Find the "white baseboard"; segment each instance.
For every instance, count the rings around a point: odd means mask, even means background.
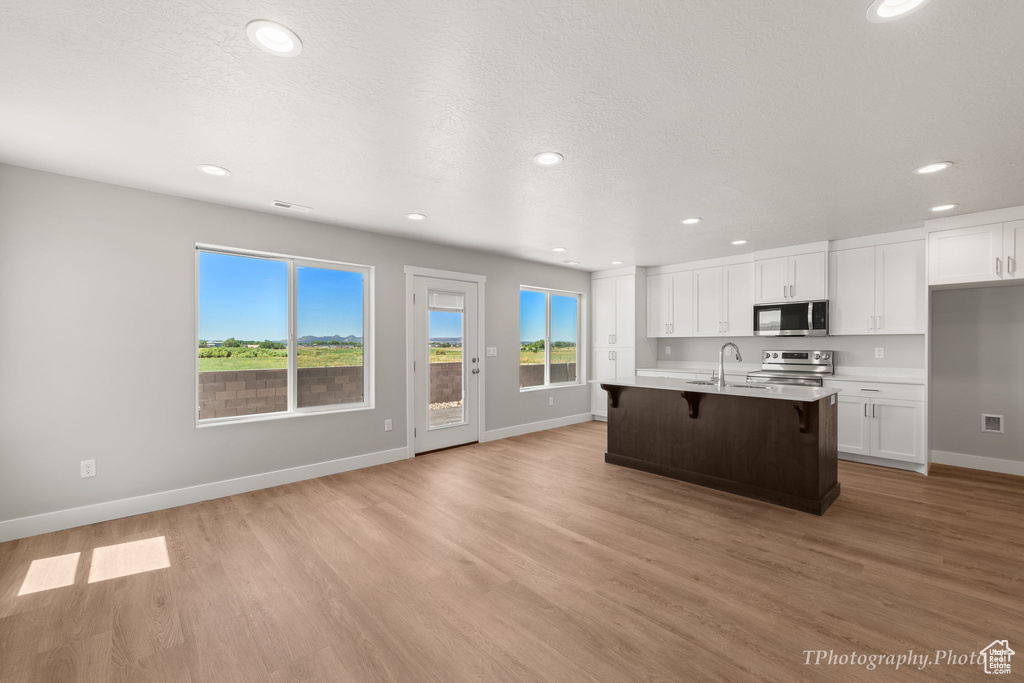
[[[843,460],[915,472],[923,474],[927,474],[928,463],[919,463],[909,462],[842,452],[838,452],[838,459]]]
[[[607,422],[607,415],[605,414],[594,413],[593,415],[592,413],[593,420],[603,422]]]
[[[486,442],[565,426],[592,421],[593,417],[591,413],[585,413],[525,424],[506,428],[484,431],[480,438],[480,442]]]
[[[1024,476],[1024,462],[988,457],[933,450],[931,450],[931,462],[936,463],[1000,473]]]
[[[295,482],[397,461],[411,457],[407,447],[360,455],[188,487],[8,520],[0,521],[0,542],[126,517]]]

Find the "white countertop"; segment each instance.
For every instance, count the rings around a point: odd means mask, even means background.
[[[866,382],[919,385],[926,385],[925,371],[921,369],[899,368],[888,368],[844,367],[836,366],[834,375],[823,378],[827,381]],[[707,375],[717,372],[717,362],[671,361],[660,361],[657,367],[637,368],[637,372],[682,373],[693,373]],[[725,376],[744,376],[751,371],[757,371],[761,369],[760,363],[739,363],[727,361],[725,365]]]
[[[692,380],[676,378],[628,376],[605,380],[592,380],[592,383],[629,387],[713,394],[806,402],[813,402],[840,392],[839,389],[812,387],[772,385],[746,385],[735,387],[727,386],[721,389],[712,385],[691,384]]]

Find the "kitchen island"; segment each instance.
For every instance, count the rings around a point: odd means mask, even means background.
[[[669,477],[796,509],[821,515],[839,495],[836,389],[793,386],[738,385],[720,388],[714,384],[659,377],[625,377],[597,382],[608,394],[608,432],[606,462]]]

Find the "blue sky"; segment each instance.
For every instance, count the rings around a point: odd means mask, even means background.
[[[199,339],[221,340],[231,337],[248,340],[283,340],[287,338],[287,263],[280,261],[206,252],[199,253]],[[362,335],[362,274],[316,268],[298,267],[297,271],[298,303],[297,316],[298,336]]]
[[[429,311],[429,337],[433,339],[445,337],[451,337],[462,338],[463,313],[439,311]]]
[[[535,341],[545,338],[545,293],[527,290],[520,290],[520,341]],[[551,341],[576,341],[577,327],[576,297],[551,295]]]

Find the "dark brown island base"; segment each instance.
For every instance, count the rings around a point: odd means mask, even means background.
[[[606,462],[701,485],[818,515],[822,515],[841,492],[837,477],[837,411],[835,390],[804,387],[724,387],[695,385],[676,378],[627,377],[599,382],[608,393],[608,429]]]

